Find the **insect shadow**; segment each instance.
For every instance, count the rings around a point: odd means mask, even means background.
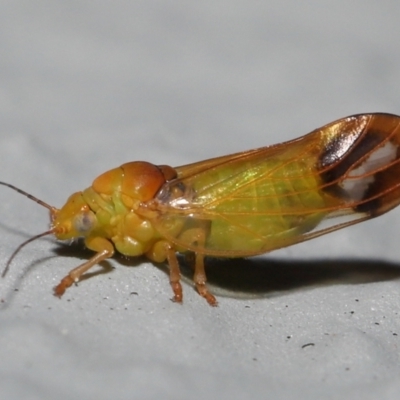
[[[205,261],[207,277],[207,283],[215,295],[236,298],[247,298],[270,297],[281,295],[285,293],[317,286],[329,286],[337,284],[361,284],[400,279],[400,264],[381,260],[361,259],[316,259],[312,260],[298,259],[285,260],[263,255],[250,258],[221,259],[207,257]],[[88,258],[91,252],[83,248],[83,243],[78,241],[71,246],[62,245],[53,251],[60,256]],[[184,255],[178,256],[181,269],[182,279],[187,283],[186,287],[193,287],[193,269],[190,258]],[[149,260],[142,257],[128,257],[117,254],[113,259],[120,265],[128,267],[136,267]],[[103,267],[94,272],[83,275],[81,281],[97,275],[110,272],[113,268],[109,262],[105,261],[99,264]],[[169,269],[166,263],[151,263],[169,277]]]
[[[316,259],[312,260],[296,259],[286,260],[261,256],[247,259],[216,259],[210,258],[206,259],[208,284],[213,292],[218,296],[246,298],[263,297],[271,297],[281,295],[285,293],[317,286],[329,286],[337,284],[361,284],[400,279],[400,264],[380,260],[360,259],[346,259],[342,258],[332,259]],[[187,279],[191,278],[191,269],[182,256],[181,265],[181,272]]]
[[[296,259],[286,260],[274,258],[267,256],[260,256],[246,259],[226,259],[206,258],[205,262],[208,283],[213,293],[219,296],[237,298],[251,298],[274,297],[290,292],[318,286],[329,286],[337,284],[361,284],[400,279],[400,264],[380,260],[360,259],[316,259],[312,260]],[[53,254],[34,261],[24,269],[15,282],[12,291],[6,295],[8,305],[16,293],[15,287],[30,273],[37,268],[57,257],[66,257],[78,260],[77,266],[81,260],[89,258],[93,252],[84,248],[83,242],[79,240],[70,244],[58,243],[52,250]],[[113,270],[116,262],[121,266],[136,267],[147,261],[142,257],[128,257],[117,254],[111,262],[107,260],[100,263],[96,271],[84,274],[81,278],[81,282],[99,275],[106,274]],[[179,259],[183,281],[192,286],[193,269],[188,258],[180,254]],[[168,266],[164,263],[158,264],[152,264],[169,276]],[[4,303],[0,308],[5,308]]]
[[[400,264],[381,260],[361,259],[316,259],[312,260],[296,259],[286,260],[269,257],[265,255],[246,259],[242,258],[228,259],[206,257],[205,261],[207,277],[207,284],[215,295],[243,299],[252,298],[275,297],[286,293],[318,286],[329,286],[337,284],[361,284],[400,279]],[[183,281],[189,286],[193,286],[193,266],[183,254],[178,256]],[[127,267],[136,266],[149,261],[143,258],[118,257],[117,262]],[[164,263],[158,264],[152,264],[169,276],[168,266]]]

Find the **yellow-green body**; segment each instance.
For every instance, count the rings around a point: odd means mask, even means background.
[[[86,246],[96,252],[95,256],[72,272],[55,288],[58,296],[84,272],[105,258],[111,257],[115,249],[127,256],[145,255],[153,261],[160,262],[167,260],[170,266],[170,279],[176,301],[182,301],[182,292],[179,280],[179,265],[175,252],[192,252],[195,257],[194,280],[198,291],[212,305],[216,304],[215,298],[206,290],[203,260],[206,255],[221,257],[240,257],[258,254],[294,244],[384,213],[400,203],[400,150],[400,117],[387,114],[364,114],[341,119],[293,141],[175,168],[142,162],[127,163],[98,177],[88,189],[74,194],[60,210],[52,209],[52,232],[59,239],[84,237]]]
[[[192,176],[180,178],[178,169],[178,180],[167,183],[155,200],[160,213],[155,225],[161,235],[177,242],[182,250],[201,251],[208,255],[234,257],[263,253],[287,245],[298,240],[301,235],[314,229],[329,211],[329,206],[334,200],[331,195],[319,190],[321,186],[321,178],[315,171],[316,164],[312,152],[317,149],[304,147],[304,143],[292,143],[291,149],[281,145],[271,149],[267,157],[260,151],[256,151],[243,157],[236,156]],[[195,243],[192,239],[190,233],[195,228],[205,230],[205,241]],[[308,157],[300,157],[308,153]]]

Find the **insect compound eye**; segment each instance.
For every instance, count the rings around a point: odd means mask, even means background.
[[[96,218],[93,212],[91,211],[83,211],[75,216],[73,220],[73,225],[76,231],[83,234],[88,232],[93,228],[95,224]]]

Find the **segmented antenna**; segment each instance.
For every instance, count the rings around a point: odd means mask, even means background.
[[[4,278],[8,272],[8,271],[10,267],[11,263],[17,254],[24,246],[33,241],[42,237],[53,233],[52,229],[34,236],[25,241],[18,246],[9,258],[3,271],[1,275],[2,278]]]
[[[31,242],[40,238],[47,235],[54,233],[53,228],[47,231],[34,236],[25,241],[18,246],[9,258],[3,271],[0,277],[4,278],[9,270],[11,263],[20,250],[25,246]],[[11,184],[4,182],[0,181],[0,185],[2,185],[10,188],[27,197],[42,206],[50,210],[52,220],[58,209],[48,204],[34,196],[26,192]]]
[[[12,189],[25,196],[39,204],[44,207],[48,209],[52,212],[56,211],[57,210],[55,207],[51,206],[43,201],[25,191],[24,191],[13,185],[5,182],[0,181],[0,185],[3,185]]]

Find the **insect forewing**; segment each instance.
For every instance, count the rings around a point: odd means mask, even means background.
[[[232,257],[259,254],[306,240],[381,214],[396,206],[400,201],[400,170],[398,149],[400,142],[400,117],[388,114],[365,114],[348,117],[334,122],[293,141],[176,168],[179,177],[166,183],[156,197],[158,216],[154,221],[157,230],[182,250],[189,250],[210,255]]]

